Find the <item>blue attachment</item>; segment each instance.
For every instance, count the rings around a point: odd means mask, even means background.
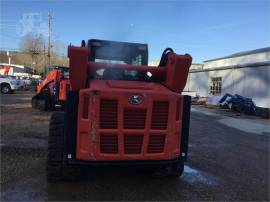
[[[233,97],[234,96],[228,93],[226,93],[219,101],[219,103],[222,103],[226,101],[226,99],[228,104],[228,101],[232,99]],[[229,98],[227,101],[228,96]]]
[[[219,103],[227,102],[227,104],[232,104],[232,108],[236,106],[240,107],[241,111],[243,111],[247,113],[255,113],[256,109],[256,105],[255,104],[252,100],[251,98],[246,98],[237,94],[233,95],[226,93],[219,101]]]

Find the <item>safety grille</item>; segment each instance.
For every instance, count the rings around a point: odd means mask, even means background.
[[[167,128],[168,114],[169,106],[169,102],[165,101],[155,101],[153,102],[152,111],[152,116],[151,129],[165,129]]]
[[[143,139],[143,135],[125,135],[124,138],[124,150],[125,154],[140,154],[142,149]]]
[[[147,110],[145,109],[135,109],[125,108],[124,111],[124,128],[127,129],[144,129],[145,127],[146,114]]]
[[[118,104],[117,100],[101,99],[100,104],[100,128],[103,129],[116,129],[117,127],[118,111],[117,113]]]
[[[160,153],[164,151],[165,137],[165,135],[150,135],[149,140],[147,152],[150,153]]]
[[[114,154],[118,153],[118,138],[117,134],[101,134],[100,137],[100,152],[103,153]]]

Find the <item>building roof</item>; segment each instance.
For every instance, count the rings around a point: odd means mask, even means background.
[[[12,64],[4,63],[0,63],[1,66],[4,66],[2,65],[13,67],[22,68],[22,69],[26,67],[22,65]]]
[[[262,67],[266,67],[264,66],[270,67],[270,61],[268,62],[261,62],[249,63],[233,65],[223,66],[215,68],[201,69],[190,69],[189,73],[203,72],[214,71],[224,70],[231,69],[249,68]]]
[[[218,60],[230,58],[242,56],[253,54],[261,53],[266,52],[270,52],[270,47],[264,47],[266,48],[254,49],[256,50],[245,51],[233,54],[223,57],[221,57],[217,58],[204,61],[205,62],[215,61]]]

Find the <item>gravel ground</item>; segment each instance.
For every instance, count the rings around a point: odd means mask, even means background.
[[[33,94],[28,92],[18,92],[11,95],[1,95],[1,201],[28,201],[67,200],[71,201],[78,200],[193,200],[197,201],[206,200],[216,201],[220,200],[255,201],[269,201],[269,121],[247,116],[239,116],[219,110],[203,108],[199,106],[193,106],[191,117],[190,139],[189,158],[183,176],[178,179],[163,178],[153,179],[144,172],[133,169],[113,168],[109,167],[89,170],[86,178],[79,182],[64,182],[53,184],[45,182],[45,165],[48,130],[49,113],[31,109],[30,101]],[[229,124],[233,122],[242,124]]]

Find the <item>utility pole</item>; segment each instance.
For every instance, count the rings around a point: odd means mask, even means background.
[[[44,42],[43,47],[43,64],[45,68],[46,65],[46,45]]]
[[[51,21],[52,17],[50,11],[48,14],[48,64],[51,65]]]
[[[11,63],[11,56],[9,51],[6,52],[8,57],[8,62],[10,66]]]

